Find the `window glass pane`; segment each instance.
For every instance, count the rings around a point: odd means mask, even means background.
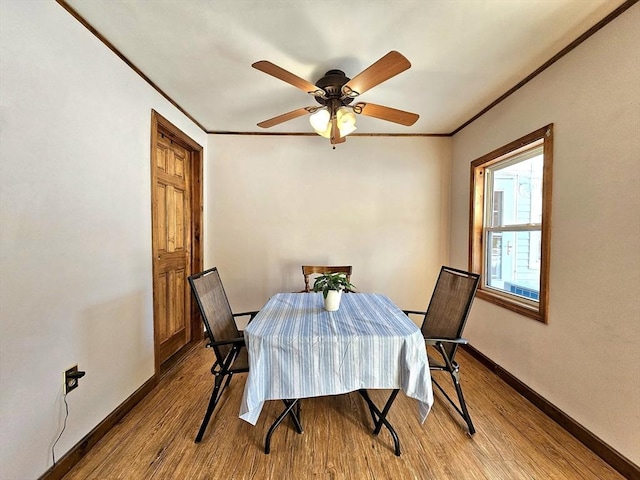
[[[488,168],[487,168],[488,187],[490,194],[487,198],[491,200],[491,205],[486,205],[490,210],[490,214],[486,224],[491,227],[541,223],[542,213],[542,194],[543,162],[542,146],[541,146]]]
[[[490,231],[486,233],[486,242],[487,248],[486,257],[487,261],[485,281],[487,286],[498,290],[534,301],[539,301],[540,279],[540,258],[541,252],[540,231],[513,231],[505,230],[500,232]]]

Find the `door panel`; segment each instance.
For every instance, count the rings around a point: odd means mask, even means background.
[[[191,305],[186,279],[191,273],[191,214],[188,176],[190,155],[189,151],[160,132],[156,141],[156,160],[153,175],[153,233],[154,267],[154,324],[156,335],[156,346],[157,362],[161,364],[191,340]]]

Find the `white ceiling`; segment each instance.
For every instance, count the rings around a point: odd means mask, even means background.
[[[618,0],[182,0],[66,0],[69,5],[148,78],[207,131],[260,132],[312,132],[306,116],[263,130],[256,123],[316,102],[311,96],[284,82],[250,67],[257,60],[268,60],[314,84],[329,69],[339,68],[351,78],[390,51],[397,50],[410,60],[412,68],[362,94],[358,99],[420,114],[420,118],[411,128],[372,118],[358,116],[358,133],[391,133],[436,134],[449,133],[481,111],[624,2]]]

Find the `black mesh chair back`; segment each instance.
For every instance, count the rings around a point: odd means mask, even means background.
[[[461,338],[479,282],[479,275],[447,267],[442,267],[427,311],[421,328],[424,338],[435,338],[454,339]],[[455,343],[443,344],[448,356],[453,361],[459,344]]]
[[[452,381],[458,397],[458,406],[451,398],[432,375],[432,381],[448,401],[463,418],[467,425],[470,436],[476,433],[466,405],[459,377],[459,366],[455,360],[458,347],[468,343],[462,336],[471,306],[477,290],[480,276],[474,273],[443,266],[440,273],[426,313],[412,310],[405,310],[405,314],[422,314],[424,318],[421,329],[426,345],[429,361],[429,367],[431,371],[442,371],[448,373]]]
[[[249,371],[249,365],[247,351],[243,338],[236,325],[235,317],[249,315],[253,318],[257,312],[252,312],[233,314],[220,278],[217,268],[215,267],[191,276],[188,279],[200,312],[209,340],[207,347],[212,347],[216,358],[211,370],[215,378],[214,386],[206,413],[195,441],[200,442],[203,436],[211,416],[221,396],[235,373],[244,373]]]
[[[199,307],[204,325],[210,342],[237,338],[241,336],[237,326],[217,268],[214,267],[201,273],[189,277],[189,281]],[[214,345],[213,349],[219,362],[223,362],[233,347],[230,343],[222,345]]]

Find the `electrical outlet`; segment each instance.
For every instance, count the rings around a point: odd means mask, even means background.
[[[79,378],[84,375],[84,372],[78,372],[78,367],[79,366],[75,365],[64,372],[64,393],[66,394],[78,387],[79,383]]]

